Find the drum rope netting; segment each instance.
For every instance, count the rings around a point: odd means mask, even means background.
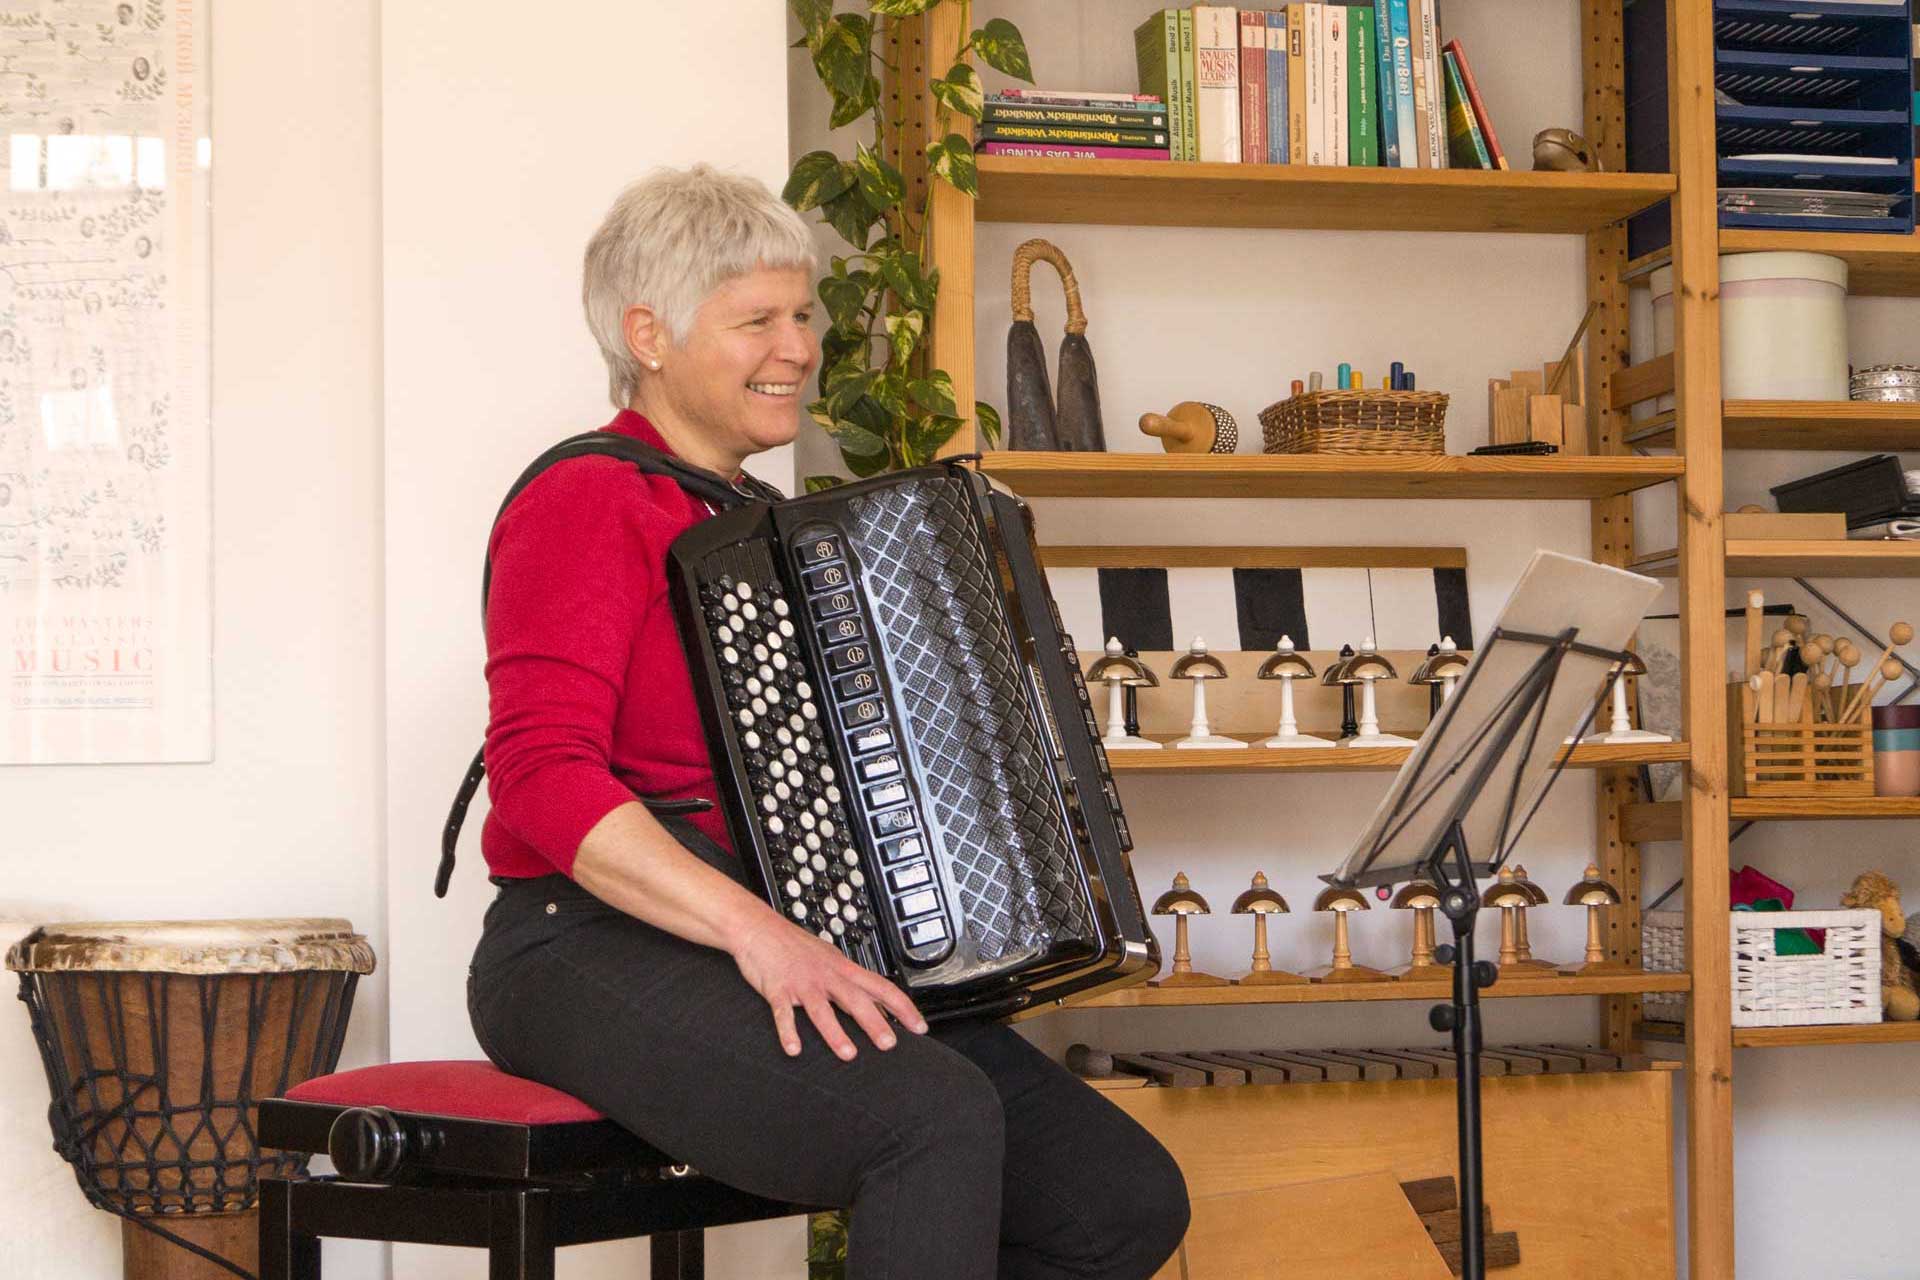
[[[299,1177],[308,1159],[299,1153],[262,1154],[254,1127],[257,1102],[332,1069],[339,1059],[358,974],[331,970],[209,975],[74,970],[21,973],[20,999],[26,1004],[50,1086],[49,1119],[56,1151],[71,1164],[88,1202],[248,1280],[255,1278],[243,1268],[169,1230],[155,1219],[251,1209],[257,1202],[259,1176]]]

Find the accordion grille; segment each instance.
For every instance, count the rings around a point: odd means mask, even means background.
[[[959,896],[958,907],[983,961],[1060,942],[1095,938],[1076,856],[1055,799],[1040,737],[1027,712],[1029,695],[996,591],[996,576],[961,484],[949,479],[872,490],[850,503],[850,534],[860,551],[864,586],[913,736],[931,821],[939,832]]]

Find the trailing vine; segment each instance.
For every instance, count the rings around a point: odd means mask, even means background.
[[[998,17],[971,31],[947,72],[927,86],[936,112],[924,156],[930,185],[918,210],[908,208],[906,176],[886,157],[888,130],[903,134],[906,121],[886,119],[875,41],[877,20],[918,17],[946,5],[958,5],[963,30],[971,28],[971,0],[862,0],[853,11],[835,12],[835,0],[789,0],[817,76],[832,98],[829,126],[836,130],[867,120],[872,136],[855,139],[851,159],[820,149],[799,157],[782,197],[800,212],[815,209],[853,250],[833,257],[817,288],[829,325],[823,339],[818,398],[808,405],[809,416],[834,440],[849,471],[858,478],[929,462],[966,422],[948,371],[926,367],[925,350],[940,282],[926,231],[936,181],[977,198],[977,169],[972,143],[953,127],[958,116],[981,120],[985,93],[969,55],[1010,76],[1031,83],[1031,69],[1023,37],[1013,23]],[[995,408],[977,400],[972,409],[984,442],[997,444],[1001,421]],[[837,478],[817,476],[806,479],[809,492],[838,483]]]

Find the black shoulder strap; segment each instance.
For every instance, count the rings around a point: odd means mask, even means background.
[[[660,475],[673,479],[684,491],[722,510],[755,501],[776,502],[784,499],[779,490],[744,473],[736,483],[715,473],[692,465],[635,438],[608,431],[593,431],[569,437],[543,452],[517,477],[495,515],[495,526],[510,505],[535,478],[554,465],[573,458],[592,455],[609,456],[631,463],[641,474]],[[441,855],[434,886],[436,897],[445,897],[455,865],[457,844],[468,809],[485,775],[484,748],[473,759],[455,797],[443,830]],[[683,814],[708,807],[704,801],[644,802],[659,815]],[[483,567],[482,596],[483,621],[491,581],[490,534],[489,551]]]

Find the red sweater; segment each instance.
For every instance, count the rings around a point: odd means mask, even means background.
[[[533,481],[503,513],[491,537],[492,574],[486,622],[490,711],[485,750],[491,809],[483,828],[482,849],[493,876],[519,878],[571,872],[581,839],[609,811],[640,796],[659,799],[717,798],[716,781],[667,587],[666,550],[676,536],[711,513],[669,478],[637,473],[631,463],[594,455],[555,464]],[[623,409],[606,428],[667,450],[661,435],[640,415]],[[691,818],[700,828],[730,849],[723,818],[715,809]]]

